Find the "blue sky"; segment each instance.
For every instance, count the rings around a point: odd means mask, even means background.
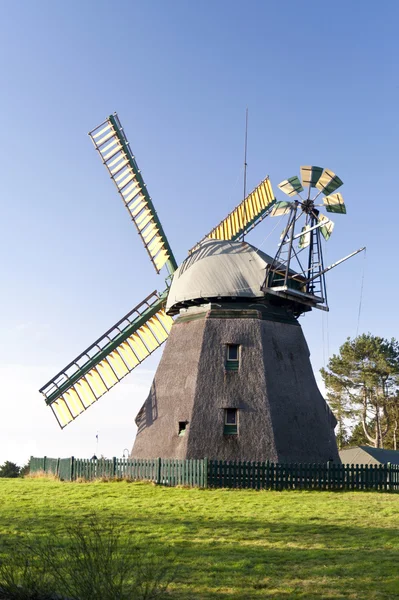
[[[89,456],[95,449],[95,435],[99,432],[99,452],[117,456],[132,445],[135,429],[133,418],[145,397],[160,355],[159,351],[62,433],[36,390],[153,289],[163,289],[163,278],[155,274],[133,226],[86,133],[116,110],[120,117],[178,262],[184,259],[187,250],[226,215],[241,200],[245,107],[249,109],[248,190],[269,174],[276,194],[279,181],[298,173],[300,164],[315,164],[333,169],[341,178],[349,214],[336,216],[336,228],[326,250],[328,263],[366,244],[368,257],[358,256],[330,273],[327,279],[331,312],[327,317],[316,311],[302,319],[316,374],[326,359],[349,336],[356,335],[363,267],[364,287],[359,331],[398,338],[396,308],[398,285],[393,271],[397,252],[396,189],[399,90],[397,25],[399,10],[397,2],[246,2],[211,1],[89,2],[22,2],[3,5],[0,35],[2,142],[0,146],[2,219],[0,236],[2,291],[0,367],[2,419],[0,425],[0,460],[24,461],[32,454]],[[274,223],[263,222],[247,240],[272,255],[276,244],[266,237]]]

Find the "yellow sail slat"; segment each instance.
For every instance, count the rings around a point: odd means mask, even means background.
[[[120,181],[117,185],[119,190],[121,190],[128,184],[133,180],[136,181],[135,178],[134,174],[130,172],[131,173],[127,173],[124,179]]]
[[[168,334],[163,327],[159,321],[156,314],[151,319],[147,322],[150,328],[156,336],[159,342],[161,343],[167,339],[168,335]]]
[[[153,221],[153,217],[151,212],[152,211],[148,210],[148,214],[143,214],[146,213],[147,209],[144,209],[140,215],[139,219],[140,219],[138,223],[138,219],[135,219],[136,223],[139,227],[140,231],[143,230],[150,221]]]
[[[155,222],[151,222],[153,223],[149,223],[146,229],[142,231],[142,235],[145,242],[147,243],[152,239],[154,235],[158,235],[157,236],[158,239],[162,239],[158,232],[158,228]]]
[[[118,379],[105,358],[97,365],[97,369],[105,383],[108,388],[110,388],[118,382]]]
[[[232,226],[232,222],[231,218],[226,221],[227,231],[228,237],[231,238],[233,234]]]
[[[93,139],[95,139],[102,135],[112,127],[112,126],[109,121],[108,121],[104,128],[103,128],[99,131],[93,135],[92,134]]]
[[[97,146],[101,146],[109,139],[114,136],[115,136],[115,132],[113,128],[111,127],[110,131],[104,135],[101,139],[96,140],[96,142]]]
[[[150,353],[137,333],[134,333],[133,335],[128,338],[130,344],[133,350],[140,360],[141,361],[143,361]]]
[[[156,315],[158,319],[161,323],[167,332],[169,333],[173,324],[173,320],[170,316],[166,314],[164,310],[160,310]]]
[[[81,398],[86,408],[96,401],[96,397],[85,378],[84,377],[78,381],[74,386],[77,392]]]
[[[233,213],[234,227],[235,231],[238,231],[240,226],[239,216],[238,211],[236,211]]]
[[[139,193],[134,200],[134,201],[129,204],[129,210],[132,216],[136,217],[135,216],[140,213],[141,210],[146,206],[147,202],[143,195]]]
[[[146,206],[143,210],[135,220],[136,224],[139,228],[139,229],[143,229],[146,227],[141,225],[147,217],[152,218],[151,210],[147,207]]]
[[[51,406],[58,419],[62,428],[73,420],[73,418],[69,411],[65,402],[62,398],[58,398],[55,402],[51,404]]]
[[[117,139],[117,142],[111,150],[105,155],[101,153],[101,155],[104,161],[106,161],[112,157],[113,157],[116,152],[121,150],[123,148]]]
[[[261,204],[263,205],[267,205],[268,201],[266,190],[266,188],[265,186],[261,186],[259,190],[260,195],[261,199]]]
[[[141,198],[139,198],[140,201],[137,205],[135,200],[135,207],[133,210],[129,205],[130,214],[131,212],[132,217],[136,218],[137,215],[145,208],[147,204],[146,201]]]
[[[148,245],[148,249],[151,255],[155,256],[160,249],[164,246],[164,242],[162,238],[159,236],[158,237],[154,237],[154,238]]]
[[[104,394],[108,390],[104,383],[101,377],[95,367],[86,374],[86,378],[95,395],[97,399]]]
[[[121,355],[123,359],[129,367],[131,370],[139,364],[139,361],[137,357],[134,353],[129,344],[126,340],[119,346],[118,347],[118,351]]]
[[[254,217],[257,213],[261,211],[260,199],[257,193],[253,193],[247,199],[245,203],[245,216],[247,221],[250,222]]]
[[[101,155],[107,154],[110,149],[115,147],[118,142],[118,138],[116,137],[114,137],[107,145],[100,148],[100,151]]]
[[[138,331],[139,334],[143,341],[147,347],[151,352],[153,351],[160,345],[158,341],[150,329],[147,324],[144,324]]]
[[[116,156],[113,160],[109,162],[108,167],[112,175],[128,164],[128,160],[126,156],[126,154],[121,151],[119,155]]]
[[[157,254],[154,258],[154,262],[159,271],[160,270],[168,259],[169,258],[169,254],[167,250],[163,250]]]
[[[133,182],[122,191],[121,192],[125,202],[130,202],[130,201],[138,192],[140,189],[139,184],[136,180]],[[129,195],[132,190],[133,196],[132,196],[129,201],[128,199]]]
[[[262,210],[263,206],[262,202],[262,198],[258,190],[255,190],[248,198],[246,203],[248,220],[251,221],[257,213],[258,213]]]
[[[110,354],[107,358],[111,366],[118,376],[120,378],[124,377],[130,370],[126,365],[118,353],[117,349]]]
[[[141,188],[138,183],[135,181],[126,188],[120,191],[125,203],[128,204],[141,192]]]
[[[74,417],[78,416],[82,412],[86,409],[85,408],[76,391],[72,388],[71,388],[66,392],[62,396]]]
[[[133,172],[130,166],[131,165],[126,165],[121,172],[119,172],[117,176],[114,177],[114,181],[118,183],[119,182],[129,175],[133,175],[134,176]],[[120,187],[125,187],[121,185]]]

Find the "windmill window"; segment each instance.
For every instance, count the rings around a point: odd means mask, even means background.
[[[238,431],[238,412],[236,408],[224,408],[224,435],[237,435]]]
[[[179,436],[183,436],[185,435],[188,422],[186,421],[180,421],[179,424],[179,429],[178,434]]]
[[[233,371],[238,371],[239,365],[240,348],[238,344],[227,344],[226,349],[226,370]]]

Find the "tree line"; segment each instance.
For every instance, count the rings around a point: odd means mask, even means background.
[[[10,478],[23,477],[29,473],[29,463],[21,467],[15,463],[10,461],[5,461],[0,467],[0,478]]]
[[[348,338],[336,354],[331,357],[326,368],[320,370],[327,392],[327,400],[337,419],[337,441],[339,449],[349,446],[368,444],[377,448],[398,449],[399,397],[399,343],[393,338],[389,340],[367,333],[352,339]]]

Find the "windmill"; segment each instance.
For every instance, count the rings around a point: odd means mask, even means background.
[[[73,421],[168,339],[148,397],[136,418],[138,429],[132,455],[138,457],[209,458],[293,461],[322,461],[338,458],[334,434],[335,420],[317,387],[309,360],[309,351],[296,316],[326,302],[325,289],[317,289],[325,270],[320,255],[320,233],[331,231],[330,221],[319,214],[313,200],[300,198],[289,203],[276,202],[268,176],[217,226],[189,251],[187,258],[178,266],[118,117],[115,113],[89,134],[134,223],[157,274],[164,266],[167,271],[165,290],[152,292],[40,389],[62,429]],[[241,239],[266,216],[290,216],[274,259]],[[309,181],[329,192],[332,184],[324,185],[330,172],[313,167],[303,167]],[[292,263],[308,247],[309,258],[305,269],[293,270]],[[300,182],[292,178],[279,187],[289,193],[302,191]],[[326,209],[344,211],[343,200],[326,196]],[[300,236],[295,233],[300,211],[305,220]],[[301,248],[296,251],[294,241],[298,238]]]

